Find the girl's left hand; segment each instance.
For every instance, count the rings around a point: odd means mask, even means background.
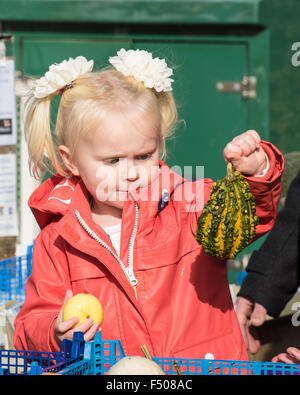
[[[249,130],[244,133],[234,138],[231,142],[226,145],[223,152],[223,156],[226,162],[231,162],[235,170],[236,170],[246,175],[251,176],[257,175],[261,174],[267,165],[266,161],[265,152],[261,146],[261,139],[258,133],[254,130]]]

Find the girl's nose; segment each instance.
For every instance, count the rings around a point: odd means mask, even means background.
[[[138,179],[139,175],[137,167],[132,163],[128,162],[127,176],[127,180],[130,181],[134,181]]]

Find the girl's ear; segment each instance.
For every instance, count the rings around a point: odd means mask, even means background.
[[[71,157],[69,148],[63,145],[60,145],[58,148],[59,152],[64,163],[66,167],[74,176],[78,176],[80,175],[77,167],[71,160]]]

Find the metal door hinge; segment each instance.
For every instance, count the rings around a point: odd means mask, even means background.
[[[217,90],[217,91],[227,93],[239,93],[242,95],[243,99],[255,99],[257,96],[256,88],[257,82],[257,78],[254,76],[244,76],[241,82],[217,82],[216,86]]]

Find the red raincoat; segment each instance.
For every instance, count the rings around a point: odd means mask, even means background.
[[[206,179],[190,183],[172,171],[164,162],[160,162],[161,169],[160,176],[139,195],[133,196],[124,203],[119,258],[106,232],[92,220],[88,193],[80,178],[74,177],[67,179],[57,176],[52,177],[40,185],[30,198],[29,204],[42,230],[35,242],[33,254],[33,270],[26,287],[26,300],[15,321],[14,343],[16,348],[43,351],[59,351],[53,335],[53,326],[60,310],[67,289],[72,289],[73,293],[91,293],[100,299],[104,309],[104,320],[102,326],[103,339],[120,339],[126,355],[143,355],[140,346],[145,344],[153,356],[168,357],[203,358],[210,356],[216,359],[248,360],[247,353],[233,306],[227,279],[226,262],[206,255],[195,239],[197,220],[209,195],[213,180]],[[256,233],[260,236],[271,229],[275,221],[281,188],[280,180],[283,167],[282,155],[271,143],[261,142],[269,157],[270,169],[263,178],[251,177],[247,178],[256,200],[259,223]],[[128,267],[128,262],[132,262],[134,274],[139,283],[133,287],[121,266]],[[160,199],[165,188],[170,194],[170,199],[163,208]],[[151,191],[151,201],[144,197]]]

